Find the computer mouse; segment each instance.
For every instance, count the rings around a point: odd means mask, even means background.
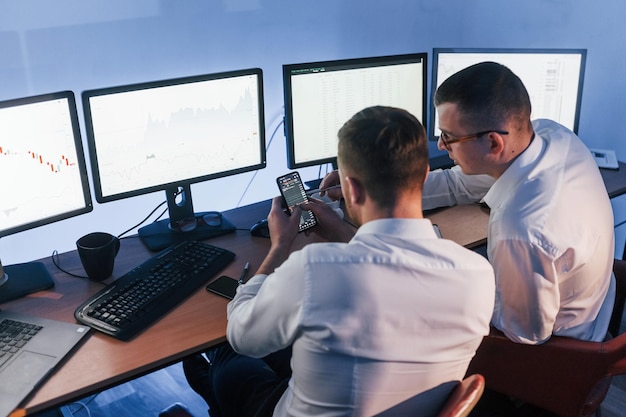
[[[270,236],[269,230],[268,223],[267,219],[262,219],[253,225],[250,229],[250,233],[254,236],[264,237],[269,238]]]

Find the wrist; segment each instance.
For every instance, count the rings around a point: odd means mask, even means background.
[[[349,224],[349,226],[342,229],[338,231],[337,238],[336,242],[341,242],[348,243],[353,238],[356,233],[357,228]]]
[[[269,251],[264,260],[258,269],[256,274],[264,274],[269,275],[288,258],[290,251],[291,243],[273,243]]]

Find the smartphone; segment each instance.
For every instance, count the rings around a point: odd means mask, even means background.
[[[233,299],[236,293],[237,288],[239,284],[238,281],[228,276],[223,275],[211,282],[206,286],[206,290],[231,300]]]
[[[302,203],[308,202],[308,197],[305,191],[302,181],[298,172],[295,171],[288,174],[281,176],[276,179],[280,192],[291,214],[294,207]],[[299,226],[299,231],[302,231],[316,225],[317,221],[314,215],[311,211],[302,211]]]

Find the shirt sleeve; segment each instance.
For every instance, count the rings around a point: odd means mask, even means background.
[[[496,303],[492,320],[492,324],[510,339],[518,343],[537,344],[544,342],[552,335],[560,304],[559,288],[553,260],[540,248],[527,242],[510,239],[501,241],[490,252],[496,277]]]
[[[425,184],[423,194],[423,208],[426,210],[441,207],[475,203],[481,200],[493,184],[495,180],[491,177],[487,175],[467,175],[462,172],[459,166],[455,166],[449,169],[438,169],[430,172]]]
[[[286,347],[292,344],[298,334],[302,310],[302,304],[304,289],[304,274],[303,269],[304,261],[300,252],[294,252],[286,262],[269,275],[257,275],[253,277],[245,284],[239,287],[233,300],[228,304],[227,315],[227,339],[236,352],[252,357],[262,357]]]

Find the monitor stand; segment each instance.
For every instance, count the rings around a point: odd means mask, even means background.
[[[190,240],[204,240],[229,233],[234,232],[237,228],[223,216],[221,216],[221,222],[219,226],[210,226],[204,223],[202,219],[206,213],[197,213],[194,217],[197,223],[195,229],[189,231],[177,230],[173,230],[170,226],[170,220],[162,220],[148,225],[139,229],[138,234],[144,244],[152,251],[159,251],[181,241]]]
[[[159,251],[181,241],[198,240],[204,240],[234,232],[237,228],[219,212],[208,212],[194,213],[189,185],[166,188],[169,215],[169,219],[157,221],[138,229],[138,234],[144,244],[152,251]]]
[[[54,281],[43,263],[39,262],[29,262],[26,263],[4,266],[4,270],[6,281],[0,287],[0,304],[23,297],[32,293],[48,289],[54,286]],[[0,277],[1,283],[4,277]]]

